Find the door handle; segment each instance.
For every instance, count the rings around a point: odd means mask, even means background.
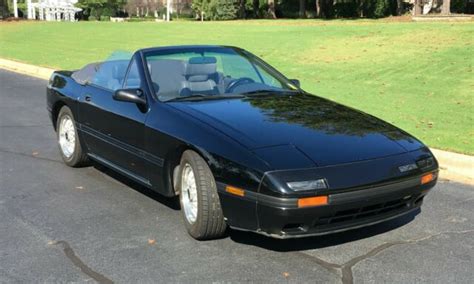
[[[91,97],[90,95],[86,95],[85,97],[85,101],[90,102],[92,98]]]

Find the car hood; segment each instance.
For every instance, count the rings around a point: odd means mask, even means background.
[[[324,166],[378,158],[399,154],[418,149],[423,146],[419,141],[390,124],[367,114],[319,97],[305,94],[289,95],[275,94],[249,98],[172,102],[173,106],[189,114],[226,134],[257,154],[275,168],[283,168],[284,161],[299,160],[292,163],[292,167]]]

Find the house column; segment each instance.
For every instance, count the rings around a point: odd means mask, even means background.
[[[13,4],[14,16],[16,18],[18,18],[18,9],[17,0],[13,0]]]
[[[32,5],[31,0],[27,0],[26,2],[27,6],[27,19],[32,19]]]

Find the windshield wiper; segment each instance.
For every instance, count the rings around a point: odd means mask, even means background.
[[[194,95],[185,96],[181,96],[166,100],[166,102],[179,101],[183,101],[190,100],[188,101],[208,100],[224,99],[229,98],[241,98],[245,96],[241,95],[216,95],[196,94],[192,94]]]
[[[174,101],[189,100],[201,99],[206,97],[210,95],[198,94],[192,94],[194,95],[186,96],[182,96],[171,98],[173,99],[166,100],[166,102]]]
[[[284,90],[255,90],[257,91],[253,91],[241,93],[239,94],[246,96],[246,97],[250,97],[265,94],[272,95],[276,94],[289,93],[295,93],[298,91]]]

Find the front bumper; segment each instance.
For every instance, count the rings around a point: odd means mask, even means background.
[[[247,191],[245,197],[233,196],[228,194],[222,184],[218,186],[225,216],[226,212],[237,210],[242,217],[250,208],[255,208],[256,223],[249,227],[234,218],[228,223],[233,229],[252,231],[276,238],[294,238],[321,235],[343,231],[367,226],[385,221],[411,213],[419,212],[424,197],[436,183],[436,179],[426,184],[420,185],[420,177],[415,177],[403,181],[350,191],[333,193],[328,195],[328,205],[312,207],[298,208],[298,198],[281,198]],[[227,204],[232,205],[233,209],[225,208]]]

